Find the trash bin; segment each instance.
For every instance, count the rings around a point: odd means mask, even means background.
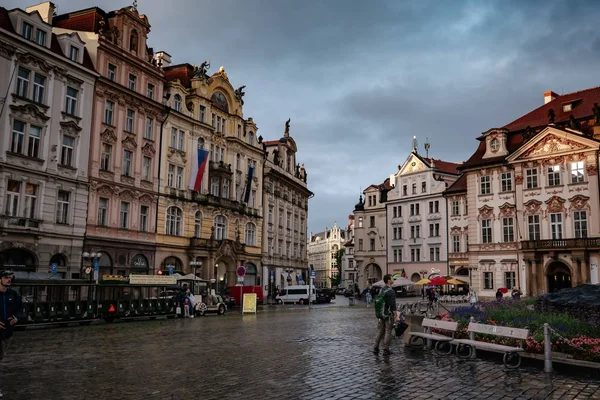
[[[423,332],[422,323],[424,316],[422,315],[411,314],[405,316],[405,321],[407,325],[408,323],[408,328],[404,331],[403,338],[403,342],[406,346],[409,342],[411,332]]]
[[[349,300],[349,304],[350,306],[354,306],[355,304],[355,299],[354,297],[350,297]]]

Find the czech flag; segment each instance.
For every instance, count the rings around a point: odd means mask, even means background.
[[[206,166],[208,162],[208,157],[209,153],[202,149],[198,148],[197,152],[197,156],[193,160],[192,171],[190,180],[190,184],[189,188],[197,192],[200,192],[202,180]]]

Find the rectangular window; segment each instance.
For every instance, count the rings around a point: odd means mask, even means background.
[[[140,216],[139,231],[143,232],[147,232],[148,230],[149,209],[149,207],[145,205],[141,205],[140,208]]]
[[[451,208],[452,214],[450,215],[455,216],[459,216],[460,214],[460,205],[459,201],[455,200],[453,201],[452,202],[452,206]]]
[[[35,73],[34,75],[33,92],[33,96],[32,100],[37,103],[44,104],[45,88],[46,77],[42,75]]]
[[[553,166],[549,166],[547,170],[548,178],[548,186],[556,186],[561,184],[560,175],[560,167],[559,165],[555,165]]]
[[[414,262],[420,262],[420,248],[411,248],[411,261]]]
[[[360,251],[363,251],[363,239],[359,239],[358,246],[359,244],[358,248],[359,246],[358,250]]]
[[[69,57],[71,61],[77,62],[79,58],[79,50],[77,47],[71,46],[70,48],[70,52]]]
[[[393,218],[397,218],[397,207],[393,207]]]
[[[452,248],[454,253],[460,253],[460,235],[452,235]]]
[[[573,216],[575,238],[587,238],[587,216],[586,211],[574,211]]]
[[[111,100],[106,100],[105,107],[105,115],[104,122],[109,125],[113,125],[113,118],[114,102],[110,101]]]
[[[485,272],[483,273],[484,283],[484,289],[493,289],[493,273],[491,272]]]
[[[407,185],[403,185],[403,194],[404,196],[408,195],[408,192]]]
[[[46,32],[42,30],[38,29],[37,28],[36,35],[36,42],[38,45],[45,46],[46,34]]]
[[[402,206],[398,206],[398,217],[401,218],[402,216]]]
[[[211,195],[215,196],[219,196],[219,178],[217,178],[213,177],[212,179],[211,177]]]
[[[146,94],[148,98],[153,99],[154,99],[154,93],[155,87],[153,84],[149,83],[148,82],[147,90],[147,94]]]
[[[504,275],[504,280],[505,288],[507,288],[511,289],[515,287],[516,287],[516,279],[515,272],[505,272]]]
[[[31,184],[27,183],[25,186],[25,192],[24,201],[25,199],[24,217],[33,219],[36,213],[37,195],[38,186]]]
[[[230,192],[230,183],[229,179],[223,179],[222,192],[222,197],[227,198],[229,198]]]
[[[205,122],[206,114],[206,107],[204,106],[200,106],[199,109],[199,121],[201,122]]]
[[[422,193],[426,193],[427,189],[426,191],[426,182],[422,182]]]
[[[67,87],[66,101],[65,112],[68,114],[73,115],[77,115],[77,106],[78,92],[75,88]]]
[[[122,229],[128,229],[129,225],[128,226],[129,216],[129,211],[130,203],[126,202],[121,202],[120,217],[120,222],[119,227]]]
[[[177,169],[177,188],[179,189],[183,189],[183,182],[184,172],[184,168],[178,166]]]
[[[503,237],[503,242],[514,242],[514,219],[511,217],[508,218],[507,217],[503,218],[502,217]]]
[[[41,128],[36,126],[30,126],[29,129],[28,141],[28,145],[27,156],[35,158],[39,158],[39,154],[41,135]]]
[[[540,226],[540,216],[538,215],[529,215],[528,218],[528,237],[530,241],[536,241],[541,239]]]
[[[14,153],[22,153],[24,144],[25,132],[25,123],[21,121],[15,120],[13,122],[13,128],[11,142],[11,151]]]
[[[241,139],[242,131],[242,126],[240,125],[238,125],[237,132],[238,139]]]
[[[171,148],[177,148],[177,140],[178,132],[177,128],[171,128],[170,145]]]
[[[61,156],[61,160],[60,165],[67,166],[71,167],[72,165],[75,139],[72,137],[64,135],[63,138],[62,143]]]
[[[268,213],[268,223],[271,224],[273,223],[273,207],[269,206]]]
[[[185,136],[185,132],[183,131],[179,131],[178,140],[178,145],[177,149],[183,151],[184,149]],[[221,157],[223,157],[223,151],[225,150],[222,150]]]
[[[582,161],[578,161],[576,162],[572,162],[571,165],[571,183],[579,183],[584,182],[584,162]]]
[[[129,74],[128,84],[128,88],[131,90],[135,91],[136,90],[136,86],[137,78],[135,75],[131,74]]]
[[[56,223],[61,224],[68,224],[68,218],[70,198],[70,192],[61,190],[58,191],[57,202],[56,219]]]
[[[175,166],[172,164],[168,164],[168,181],[167,183],[168,187],[173,188],[174,188],[175,174]]]
[[[114,82],[116,79],[116,66],[112,64],[108,64],[108,73],[107,75],[109,80]]]
[[[21,182],[12,180],[8,180],[7,190],[6,215],[15,217],[19,215],[19,207],[21,186]]]
[[[533,168],[529,169],[526,169],[526,188],[529,189],[533,189],[538,188],[538,177],[537,168]]]
[[[105,171],[110,171],[111,169],[112,146],[112,145],[105,143],[102,144],[101,164],[100,168]]]
[[[481,176],[480,179],[480,194],[483,195],[487,195],[491,193],[491,177],[487,175],[485,176]]]
[[[370,216],[370,227],[375,227],[375,218],[374,216]]]
[[[33,26],[25,22],[23,22],[22,27],[22,33],[21,31],[22,37],[23,37],[28,40],[31,40],[33,32]]]
[[[108,202],[108,198],[99,198],[98,213],[98,225],[105,226],[107,225]]]
[[[126,114],[126,125],[125,130],[128,132],[133,132],[134,126],[134,122],[135,114],[134,110],[131,109],[127,109]]]
[[[430,261],[440,261],[440,248],[438,247],[430,247]]]
[[[370,251],[375,251],[375,239],[370,239]]]
[[[142,180],[149,181],[151,181],[151,158],[146,156],[143,157],[142,170]]]
[[[414,183],[412,185],[412,194],[417,194],[417,185],[418,184]]]
[[[482,243],[492,243],[492,228],[491,221],[490,219],[486,219],[481,221],[481,222]]]
[[[28,97],[28,89],[30,77],[30,71],[22,67],[19,67],[17,81],[17,89],[16,94],[22,97]]]
[[[153,136],[153,126],[154,122],[152,118],[148,117],[146,117],[145,132],[144,138],[150,140],[152,140]]]
[[[510,172],[505,172],[501,174],[501,191],[504,192],[512,191],[513,190],[512,179],[512,173]]]
[[[562,214],[558,213],[552,213],[554,214],[550,214],[551,230],[551,238],[554,239],[562,239],[563,236],[562,231],[563,233],[562,226]]]
[[[124,150],[123,163],[123,169],[122,174],[126,176],[131,176],[132,170],[132,163],[133,155],[132,151]]]

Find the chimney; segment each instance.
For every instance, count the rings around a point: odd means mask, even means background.
[[[43,21],[51,25],[52,25],[53,17],[56,7],[52,2],[48,1],[29,7],[25,10],[28,14],[34,11],[38,11]]]
[[[545,92],[544,93],[544,104],[546,104],[555,99],[558,97],[559,97],[559,95],[552,91],[547,91]]]

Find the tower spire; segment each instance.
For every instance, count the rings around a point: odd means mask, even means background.
[[[417,136],[413,136],[412,146],[413,146],[412,150],[413,152],[418,154],[418,141],[416,137]]]
[[[426,153],[426,158],[429,158],[428,153],[428,152],[430,148],[430,144],[428,138],[426,138],[426,143],[425,141],[424,146]]]

